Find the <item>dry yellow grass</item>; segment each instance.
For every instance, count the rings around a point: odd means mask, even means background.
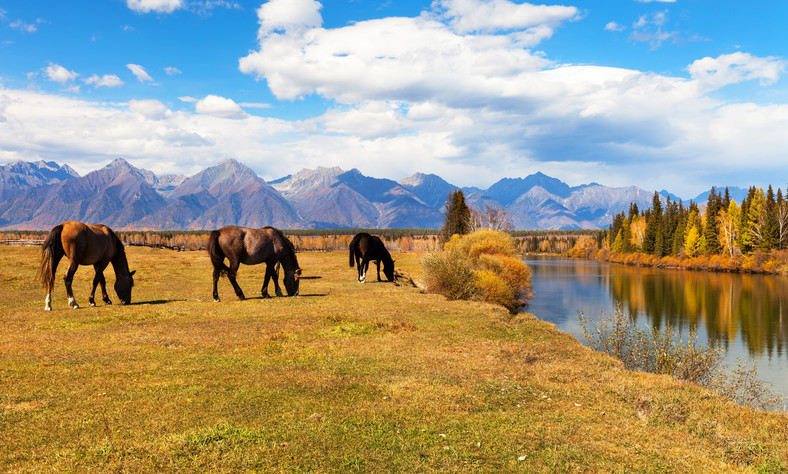
[[[528,472],[633,470],[683,472],[755,471],[776,472],[788,470],[788,416],[730,406],[713,394],[666,377],[625,371],[610,357],[590,351],[573,338],[528,314],[511,317],[504,309],[481,303],[446,300],[411,287],[372,282],[359,284],[344,252],[298,254],[304,273],[300,297],[237,301],[226,279],[220,281],[221,304],[210,302],[211,270],[206,253],[128,248],[131,267],[137,271],[133,305],[86,307],[92,268],[81,267],[73,284],[81,310],[67,309],[60,270],[51,313],[43,311],[43,292],[34,278],[40,250],[33,248],[0,248],[0,433],[0,472],[67,471],[326,471],[405,472],[427,471]],[[241,267],[239,282],[248,295],[258,295],[264,267]],[[398,267],[418,277],[417,254],[394,254]]]

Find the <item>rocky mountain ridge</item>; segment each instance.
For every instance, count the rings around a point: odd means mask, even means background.
[[[234,159],[226,160],[189,177],[173,175],[157,176],[152,172],[136,168],[120,157],[103,168],[81,176],[68,166],[50,162],[19,162],[0,166],[0,228],[46,230],[68,219],[104,223],[118,229],[185,230],[211,229],[231,224],[252,227],[270,225],[283,228],[439,228],[443,221],[442,208],[449,192],[459,188],[434,174],[417,173],[398,181],[366,176],[356,169],[345,171],[338,167],[307,169],[267,183],[250,168]],[[650,206],[654,194],[633,186],[613,188],[594,183],[573,187],[540,172],[523,178],[504,178],[486,189],[463,188],[468,204],[474,207],[501,206],[510,211],[515,229],[585,229],[607,227],[616,213],[626,210],[632,201],[644,208]]]

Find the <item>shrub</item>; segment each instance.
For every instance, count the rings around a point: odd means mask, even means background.
[[[516,247],[513,239],[509,234],[499,231],[484,229],[467,235],[455,235],[445,244],[443,252],[430,254],[422,258],[424,282],[427,291],[442,294],[449,299],[474,299],[498,304],[506,308],[513,314],[526,303],[531,296],[530,268],[516,256]]]
[[[496,273],[488,270],[481,270],[476,273],[475,285],[478,289],[477,295],[480,300],[497,304],[506,308],[514,314],[520,306],[512,289],[503,278]]]
[[[722,349],[698,345],[697,334],[693,331],[685,339],[669,325],[661,330],[654,328],[647,330],[638,328],[633,318],[625,316],[619,306],[613,316],[605,316],[591,328],[581,312],[580,318],[583,335],[592,349],[609,354],[621,360],[627,369],[667,375],[714,390],[733,403],[760,409],[780,406],[783,402],[782,398],[776,395],[758,379],[756,367],[748,368],[740,363],[740,367],[731,373],[722,362]]]
[[[448,300],[465,299],[475,298],[477,291],[474,272],[466,260],[454,255],[441,252],[426,255],[420,260],[423,268],[423,282],[427,291],[432,293],[443,294]]]

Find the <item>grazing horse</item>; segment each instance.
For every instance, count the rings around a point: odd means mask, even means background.
[[[246,299],[236,280],[237,271],[240,264],[253,265],[265,262],[267,266],[263,285],[261,289],[261,297],[270,298],[267,290],[269,279],[273,277],[276,295],[283,296],[278,283],[277,263],[284,269],[284,283],[288,296],[296,296],[299,290],[299,279],[302,271],[297,260],[294,246],[279,230],[272,227],[256,229],[233,226],[227,226],[211,232],[208,243],[208,252],[214,268],[213,275],[213,301],[220,301],[217,288],[218,278],[223,274],[228,277],[239,299]],[[225,257],[228,259],[229,265],[224,264]]]
[[[363,232],[357,234],[352,240],[349,246],[349,266],[352,267],[356,264],[358,272],[358,281],[364,284],[370,261],[375,261],[377,268],[377,277],[378,281],[382,281],[380,275],[380,263],[383,262],[384,268],[384,273],[388,281],[394,281],[394,262],[380,237],[371,235],[367,233]]]
[[[69,265],[64,278],[69,304],[74,310],[79,307],[73,295],[72,288],[73,277],[79,265],[93,265],[95,270],[89,301],[90,306],[95,306],[94,296],[97,285],[101,285],[102,297],[104,304],[113,304],[108,296],[103,271],[112,262],[116,277],[114,287],[121,304],[130,304],[134,270],[130,272],[123,244],[111,229],[104,225],[90,225],[74,221],[67,221],[53,227],[43,245],[41,263],[38,273],[38,277],[46,288],[45,310],[51,310],[51,296],[57,267],[64,254],[69,260]]]

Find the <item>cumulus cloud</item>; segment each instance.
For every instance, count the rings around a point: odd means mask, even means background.
[[[164,119],[170,112],[164,104],[157,100],[133,100],[129,102],[129,110],[140,114],[148,119],[157,120]]]
[[[175,10],[181,8],[183,5],[183,0],[126,0],[127,7],[135,12],[144,13],[154,12],[159,13],[171,13]]]
[[[182,71],[175,67],[165,67],[164,70],[167,75],[170,76],[178,75],[182,73]]]
[[[208,95],[203,99],[196,102],[195,109],[199,114],[203,114],[221,118],[234,119],[239,119],[243,118],[247,115],[239,105],[231,99],[226,98],[214,95]]]
[[[605,25],[604,30],[606,31],[619,32],[623,31],[627,28],[626,27],[617,23],[613,21],[611,21]]]
[[[134,64],[127,64],[127,68],[132,72],[139,82],[149,82],[154,80],[147,72],[144,67]]]
[[[64,67],[57,64],[52,64],[52,63],[44,69],[44,72],[50,81],[61,83],[69,82],[75,80],[79,74],[73,71],[70,71]]]
[[[703,88],[714,89],[730,84],[739,83],[748,80],[758,80],[765,85],[771,84],[777,81],[786,68],[786,61],[775,57],[757,57],[747,53],[738,52],[730,54],[722,55],[715,58],[707,57],[695,61],[686,68],[693,79],[699,82]]]
[[[322,17],[318,11],[323,7],[320,3],[314,0],[270,0],[259,8],[257,12],[260,23],[259,35],[262,37],[275,31],[295,31],[303,29],[314,28],[318,27],[322,25]]]
[[[96,88],[101,87],[106,87],[111,88],[123,86],[125,84],[118,76],[114,75],[104,75],[102,76],[94,75],[84,80],[87,85],[92,85]]]

